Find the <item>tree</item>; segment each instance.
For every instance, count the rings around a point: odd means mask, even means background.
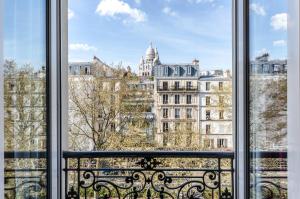
[[[145,117],[144,113],[147,108],[147,103],[143,101],[147,92],[142,89],[137,90],[129,88],[128,83],[132,78],[130,71],[127,71],[121,67],[112,68],[95,63],[94,69],[95,68],[93,75],[70,76],[69,81],[70,115],[70,133],[72,137],[82,138],[87,144],[91,143],[92,147],[91,150],[97,150],[120,149],[124,147],[130,147],[129,141],[133,141],[127,138],[133,135],[141,135],[145,121]],[[82,142],[81,138],[75,140]]]
[[[5,73],[4,84],[5,119],[5,150],[18,150],[16,151],[24,150],[28,151],[37,150],[45,150],[44,146],[37,143],[33,142],[37,138],[44,141],[46,132],[45,131],[45,111],[46,107],[45,96],[46,89],[45,84],[45,71],[41,71],[34,73],[33,68],[29,65],[25,65],[21,68],[17,68],[16,63],[12,60],[6,60],[4,66]]]

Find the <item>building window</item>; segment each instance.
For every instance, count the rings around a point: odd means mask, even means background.
[[[204,142],[204,148],[209,149],[210,148],[214,148],[214,140],[212,139],[205,139]]]
[[[164,122],[163,125],[163,132],[168,132],[169,130],[169,124],[166,122]]]
[[[224,104],[224,96],[219,96],[219,104],[222,105]]]
[[[191,75],[191,66],[188,66],[187,69],[187,74],[190,75]]]
[[[175,108],[175,118],[178,119],[180,118],[180,109],[179,108]]]
[[[186,114],[187,118],[187,119],[191,119],[192,117],[192,109],[191,108],[187,108],[186,111],[187,116]]]
[[[224,119],[224,110],[221,110],[219,113],[219,119],[222,119],[220,120]]]
[[[186,82],[186,88],[187,90],[191,90],[192,88],[192,83],[193,82],[190,81]]]
[[[175,73],[173,74],[178,75],[179,75],[179,67],[177,65],[175,68]]]
[[[186,128],[188,131],[192,131],[192,123],[191,122],[187,122],[186,124]]]
[[[206,134],[210,134],[211,132],[211,126],[212,125],[208,124],[206,126]]]
[[[206,91],[209,91],[210,89],[210,82],[206,82]]]
[[[223,91],[223,82],[219,82],[219,90],[222,91]]]
[[[163,82],[163,90],[168,90],[168,82]]]
[[[210,120],[211,118],[211,114],[210,110],[207,110],[206,113],[206,120]]]
[[[177,122],[176,121],[174,130],[176,131],[180,130],[180,124],[181,123]]]
[[[192,102],[192,96],[191,95],[187,95],[186,98],[186,104],[191,104]]]
[[[168,67],[166,65],[164,68],[164,75],[166,75],[167,77],[168,73]]]
[[[179,81],[175,81],[175,90],[179,90],[180,86],[180,82]]]
[[[210,106],[210,102],[211,100],[210,96],[206,96],[206,106]]]
[[[168,96],[169,95],[165,94],[163,96],[163,104],[168,104]]]
[[[163,118],[168,118],[168,110],[169,109],[165,108],[163,110]]]
[[[217,139],[217,147],[220,148],[227,148],[227,139]]]
[[[175,95],[175,104],[180,104],[180,95]]]

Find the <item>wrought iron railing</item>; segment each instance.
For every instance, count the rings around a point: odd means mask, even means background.
[[[4,187],[5,191],[4,199],[25,199],[42,198],[46,198],[47,194],[47,179],[47,174],[46,170],[47,166],[46,157],[46,152],[18,152],[5,152],[4,157],[5,155],[5,175],[4,179],[5,185]]]
[[[157,91],[177,91],[192,92],[199,91],[199,87],[197,86],[182,86],[178,87],[174,86],[168,87],[158,86],[157,89]]]
[[[65,180],[66,198],[71,199],[86,198],[145,198],[149,199],[156,198],[209,198],[228,199],[233,198],[234,191],[233,180],[233,165],[234,153],[228,152],[161,152],[157,151],[155,152],[64,152],[65,164]]]
[[[288,183],[287,174],[287,152],[278,152],[262,151],[254,152],[250,153],[251,160],[250,165],[250,190],[251,198],[266,199],[288,199],[287,192],[287,181]]]
[[[74,199],[83,198],[85,199],[98,198],[182,198],[228,199],[234,196],[234,152],[176,152],[166,151],[144,152],[110,152],[63,152],[65,163],[64,171],[65,175],[65,198],[70,199]],[[46,152],[5,152],[5,198],[46,198],[47,190],[46,181],[47,183],[47,172]],[[281,199],[287,198],[287,152],[252,152],[250,155],[251,159],[250,176],[251,178],[250,189],[251,198],[268,199],[274,198]]]

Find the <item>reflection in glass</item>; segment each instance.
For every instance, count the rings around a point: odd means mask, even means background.
[[[5,0],[4,3],[4,102],[4,113],[5,159],[5,198],[46,198],[46,135],[46,65],[46,0]]]
[[[287,198],[287,157],[286,153],[287,149],[287,57],[287,49],[286,45],[287,35],[287,1],[283,0],[251,0],[249,5],[250,25],[250,45],[249,86],[249,104],[250,116],[249,120],[250,126],[250,170],[251,198]]]

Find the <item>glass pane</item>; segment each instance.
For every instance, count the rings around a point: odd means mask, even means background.
[[[249,90],[250,126],[250,148],[251,152],[250,156],[251,198],[287,198],[287,157],[286,153],[287,149],[287,55],[287,0],[250,0],[249,8],[250,22],[250,53],[249,78],[250,86]]]
[[[233,195],[233,173],[232,102],[232,78],[231,74],[232,62],[232,0],[150,0],[69,0],[68,20],[69,56],[69,148],[70,152],[65,152],[67,189],[69,196],[78,196],[85,198],[229,198]],[[219,151],[216,156],[202,151]],[[99,175],[102,181],[98,184]]]
[[[85,1],[69,0],[69,21],[69,149],[74,150],[166,150],[229,151],[233,150],[232,133],[232,78],[231,74],[232,62],[232,37],[231,32],[232,22],[232,0],[218,1],[186,1],[178,0],[170,1],[96,0]],[[209,97],[210,104],[205,103]],[[210,126],[209,134],[206,127]],[[175,140],[181,140],[179,145]]]
[[[5,166],[5,198],[46,198],[46,181],[46,139],[47,135],[46,126],[46,0],[5,0],[4,5],[4,106]]]

